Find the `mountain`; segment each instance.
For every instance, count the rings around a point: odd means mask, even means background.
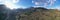
[[[43,15],[49,16],[49,13],[47,13],[49,10],[47,9],[42,7],[34,8],[35,7],[27,8],[27,9],[24,9],[24,11],[23,10],[20,11],[24,14],[19,15],[23,17],[20,17],[21,20],[25,19],[24,20],[32,20],[30,18],[34,17],[36,16],[39,17],[39,14],[40,16],[43,16]],[[21,18],[23,18],[23,19],[21,19]],[[29,19],[27,19],[28,17]],[[22,11],[23,11],[23,12]],[[41,15],[40,14],[41,14]],[[24,17],[24,18],[23,18]],[[34,19],[35,20],[35,19]]]
[[[20,16],[16,18],[19,20],[55,20],[55,19],[59,13],[58,14],[55,12],[59,12],[57,9],[57,11],[54,9],[48,9],[41,7],[36,8],[32,7],[31,8],[23,9],[26,11],[21,10],[23,11],[21,15],[18,15]]]
[[[4,19],[8,16],[7,15],[8,10],[4,4],[1,4],[0,7],[0,20],[6,20]]]
[[[2,5],[4,4],[0,5],[0,20],[57,20],[58,18],[59,16],[60,18],[60,11],[56,9],[47,9],[43,7],[38,7],[36,8],[32,7],[24,9],[20,9],[19,7],[19,9],[15,9],[11,10],[4,5]]]

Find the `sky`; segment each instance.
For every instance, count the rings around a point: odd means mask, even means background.
[[[40,6],[45,7],[49,9],[60,9],[60,0],[48,0],[51,2],[49,2],[45,0],[38,0],[40,1],[36,0],[0,0],[0,4],[5,4],[8,8],[12,9],[17,8],[28,8],[32,6],[35,7],[42,7]]]

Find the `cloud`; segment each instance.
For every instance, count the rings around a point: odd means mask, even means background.
[[[1,3],[0,4],[5,4],[7,7],[11,9],[21,7],[15,4],[18,3],[20,1],[18,0],[0,0]]]
[[[55,0],[32,0],[35,5],[36,6],[37,5],[38,6],[42,5],[41,4],[45,7],[51,5],[49,6],[55,5],[53,4],[57,1]],[[45,5],[43,5],[43,4],[44,4]]]
[[[14,6],[16,5],[10,2],[9,3],[5,3],[6,6],[11,9],[16,8],[18,7]]]
[[[20,0],[0,0],[0,2],[4,2],[2,3],[7,2],[18,3]]]
[[[40,3],[39,2],[35,2],[35,5],[40,5]]]
[[[34,3],[34,1],[31,2]]]
[[[57,1],[55,0],[49,0],[50,2],[50,6],[55,5],[53,4]]]
[[[15,3],[19,2],[19,0],[13,0],[13,3]]]

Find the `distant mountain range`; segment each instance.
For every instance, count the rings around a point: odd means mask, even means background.
[[[2,18],[2,19],[9,20],[16,20],[16,18],[19,20],[45,20],[52,19],[51,20],[55,18],[57,17],[55,16],[59,16],[59,13],[60,11],[56,10],[58,9],[47,9],[43,7],[38,7],[36,8],[32,7],[24,9],[20,9],[19,7],[19,9],[15,9],[11,10],[8,8],[7,9],[5,5],[0,5],[0,12],[3,12],[1,13],[0,14],[4,14],[4,16],[2,15],[3,16],[0,15]],[[58,14],[57,15],[57,13],[58,13]],[[4,18],[3,19],[3,17],[4,17]],[[53,18],[51,18],[51,17],[52,17]]]

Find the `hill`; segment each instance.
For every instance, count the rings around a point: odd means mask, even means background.
[[[56,16],[57,18],[59,13],[57,14],[56,12],[60,12],[58,10],[54,9],[48,9],[41,7],[35,8],[31,7],[33,8],[25,9],[25,11],[23,11],[23,14],[19,15],[20,16],[16,19],[21,20],[55,20],[56,18]]]

